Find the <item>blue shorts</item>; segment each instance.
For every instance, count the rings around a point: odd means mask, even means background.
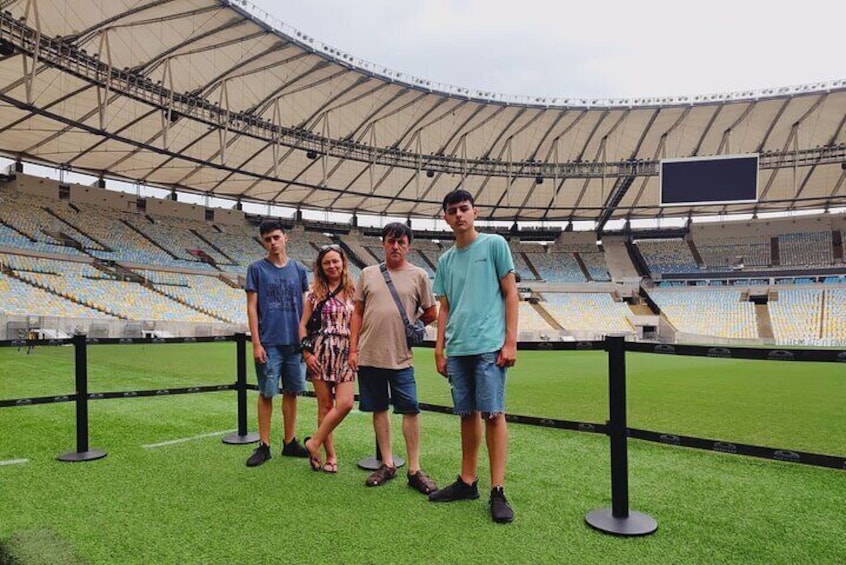
[[[279,386],[281,381],[283,394],[301,394],[306,392],[305,365],[297,345],[279,345],[275,346],[264,346],[267,356],[267,363],[254,362],[260,395],[266,398],[271,398],[279,393]]]
[[[359,395],[359,409],[363,412],[378,412],[387,411],[390,403],[394,405],[394,414],[416,414],[420,412],[417,395],[417,390],[413,367],[401,369],[388,369],[360,366],[358,370]]]
[[[447,370],[454,406],[454,412],[463,417],[477,411],[487,415],[505,413],[505,386],[506,368],[497,366],[496,362],[499,352],[493,352],[474,355],[447,357]]]

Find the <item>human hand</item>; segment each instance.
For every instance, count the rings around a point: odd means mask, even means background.
[[[442,376],[446,377],[448,376],[447,369],[447,360],[443,353],[440,353],[436,351],[435,356],[436,369]]]
[[[253,354],[255,361],[261,364],[265,364],[267,361],[267,354],[263,346],[259,343],[253,343]]]
[[[357,351],[351,350],[348,356],[348,366],[354,371],[358,371]]]
[[[315,354],[309,353],[304,353],[304,359],[307,369],[310,374],[319,374],[320,365]]]
[[[497,358],[496,364],[500,367],[513,367],[516,363],[516,345],[512,344],[505,344],[499,352]]]

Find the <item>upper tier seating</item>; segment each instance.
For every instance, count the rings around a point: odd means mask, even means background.
[[[572,253],[564,252],[555,252],[543,253],[535,252],[526,254],[531,262],[543,279],[549,282],[568,283],[576,283],[587,282],[575,258]]]
[[[641,240],[637,242],[637,246],[652,273],[693,273],[698,272],[699,268],[686,241],[679,239],[658,239],[654,240]]]
[[[780,262],[781,266],[825,266],[833,264],[833,255],[832,234],[829,230],[821,232],[791,233],[778,235]]]
[[[770,251],[771,247],[770,238],[765,236],[745,236],[741,241],[736,238],[719,238],[696,241],[696,247],[708,270],[719,271],[729,270],[740,262],[745,267],[765,267],[771,264]]]

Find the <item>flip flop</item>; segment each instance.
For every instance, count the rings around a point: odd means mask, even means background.
[[[303,444],[305,448],[309,451],[309,456],[308,458],[311,469],[316,472],[321,470],[322,464],[319,456],[315,456],[311,455],[311,451],[308,447],[308,441],[311,439],[310,436],[304,439]]]
[[[338,466],[337,462],[329,462],[327,461],[323,466],[322,470],[326,473],[334,474],[338,472]]]

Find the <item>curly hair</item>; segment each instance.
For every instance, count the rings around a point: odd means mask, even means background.
[[[338,253],[342,261],[341,284],[347,296],[350,297],[354,295],[355,291],[355,284],[352,278],[349,274],[347,255],[339,245],[333,244],[321,247],[313,267],[314,278],[311,285],[311,289],[316,301],[322,301],[327,297],[330,291],[328,281],[323,271],[321,264],[324,257],[330,252],[334,252]]]

